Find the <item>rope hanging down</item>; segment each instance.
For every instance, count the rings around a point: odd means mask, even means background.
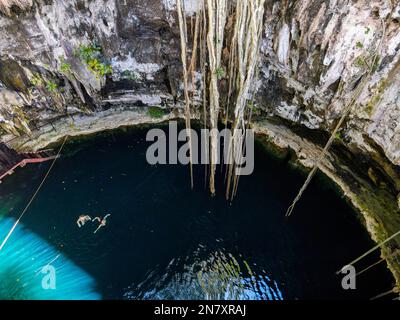
[[[26,206],[12,227],[3,241],[0,246],[0,251],[1,251],[11,236],[17,226],[22,218],[29,208],[35,198],[39,192],[50,173],[55,163],[59,157],[68,137],[66,136],[58,152],[46,174],[41,182],[35,192]]]
[[[383,28],[382,37],[377,49],[372,59],[372,63],[364,73],[362,77],[363,78],[350,100],[348,104],[345,106],[344,111],[339,121],[335,127],[328,141],[325,146],[320,155],[314,163],[313,167],[308,176],[305,182],[299,191],[296,197],[293,201],[291,205],[288,209],[286,213],[286,217],[289,217],[292,213],[297,203],[301,198],[311,181],[317,172],[320,166],[327,155],[330,148],[335,139],[336,135],[346,119],[351,112],[353,107],[371,78],[374,72],[374,66],[379,62],[380,58],[379,54],[382,48],[383,43],[386,36],[386,23],[382,21]]]
[[[365,257],[381,247],[388,242],[396,237],[400,235],[400,231],[397,232],[382,242],[378,244],[374,247],[356,259],[346,265],[353,265],[364,258]],[[340,270],[339,269],[336,273],[338,274],[342,271]]]

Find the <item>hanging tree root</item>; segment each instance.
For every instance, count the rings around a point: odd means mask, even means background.
[[[398,287],[397,289],[396,287],[390,290],[380,294],[376,296],[371,298],[370,300],[375,300],[386,296],[393,293],[399,293]]]
[[[229,143],[228,154],[229,159],[227,181],[226,198],[232,200],[237,191],[238,181],[238,175],[236,171],[236,166],[241,164],[241,160],[243,159],[244,143],[246,136],[246,121],[245,117],[248,104],[248,98],[251,90],[251,86],[254,81],[255,72],[257,63],[261,36],[263,26],[264,4],[265,0],[238,0],[236,4],[236,20],[234,32],[234,36],[232,40],[232,50],[230,63],[236,65],[237,68],[230,66],[229,70],[235,73],[230,77],[236,77],[236,81],[232,83],[235,87],[234,90],[237,94],[235,103],[234,118],[232,129],[233,135]]]
[[[210,126],[211,130],[210,137],[210,192],[213,196],[215,193],[215,177],[216,165],[218,161],[218,132],[217,134],[220,106],[220,97],[218,83],[218,72],[221,67],[221,62],[224,39],[224,32],[226,20],[227,8],[227,0],[207,0],[208,29],[207,38],[207,44],[210,72],[209,95],[209,101],[210,109],[209,113],[210,117]]]
[[[188,82],[187,57],[187,39],[186,22],[186,18],[185,12],[181,0],[176,0],[178,15],[179,27],[180,33],[181,55],[182,64],[183,70],[184,94],[185,98],[185,119],[188,141],[189,145],[190,163],[190,170],[191,188],[193,189],[194,185],[193,178],[193,161],[191,127],[190,97],[189,94]],[[191,67],[193,67],[193,58],[192,60]]]
[[[373,252],[377,250],[387,243],[391,240],[395,238],[400,235],[400,231],[398,231],[398,232],[389,237],[385,240],[381,242],[363,254],[354,260],[347,264],[348,265],[353,265],[367,256]],[[338,274],[342,271],[340,270],[339,269],[336,273]]]
[[[379,61],[379,53],[381,49],[383,42],[386,36],[386,23],[383,22],[383,28],[382,37],[379,45],[373,57],[371,66],[364,73],[362,77],[363,79],[356,89],[352,97],[347,105],[344,109],[344,111],[339,121],[333,131],[330,137],[323,150],[318,158],[314,163],[313,167],[308,176],[305,182],[299,191],[297,195],[292,203],[289,207],[286,213],[286,217],[289,217],[292,213],[296,205],[301,198],[303,194],[306,190],[312,179],[315,175],[326,156],[331,146],[335,139],[337,133],[351,112],[356,102],[364,89],[370,80],[372,75],[374,71],[374,67]]]
[[[243,148],[246,126],[246,112],[257,63],[263,24],[264,5],[265,0],[201,0],[199,10],[196,15],[194,30],[192,17],[191,30],[193,37],[193,44],[191,62],[187,70],[187,37],[185,15],[182,0],[176,0],[181,41],[181,58],[183,66],[183,77],[185,96],[185,108],[186,128],[190,132],[190,112],[189,77],[191,78],[193,91],[195,90],[194,75],[199,49],[200,70],[202,74],[203,100],[203,114],[205,125],[209,124],[211,131],[208,143],[204,146],[210,161],[209,172],[209,186],[211,195],[215,195],[215,178],[216,166],[219,162],[218,137],[218,124],[221,107],[219,81],[222,68],[222,54],[224,50],[229,50],[229,61],[227,66],[229,83],[228,102],[225,106],[225,125],[227,125],[229,115],[228,110],[230,102],[235,108],[233,123],[234,135],[228,143],[229,147],[228,155],[231,161],[227,170],[229,176],[227,184],[227,197],[236,193],[238,182],[236,167],[238,160],[243,158]],[[232,14],[230,22],[234,22],[233,34],[231,39],[225,39],[225,29],[227,25],[227,14]],[[192,161],[191,162],[191,175],[193,174]]]
[[[378,261],[374,263],[369,266],[358,272],[357,273],[355,276],[358,276],[366,272],[376,266],[385,261],[386,261],[386,259],[393,257],[399,254],[400,252],[400,250],[396,250],[396,251],[392,253],[386,258],[382,258]]]

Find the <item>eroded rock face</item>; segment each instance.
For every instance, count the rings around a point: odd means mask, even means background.
[[[4,76],[0,77],[1,85],[0,90],[14,90],[25,102],[27,118],[40,120],[65,114],[69,108],[73,111],[86,110],[89,106],[94,109],[121,104],[134,104],[163,105],[169,101],[173,101],[179,89],[179,54],[178,39],[172,28],[174,12],[166,9],[172,6],[169,2],[155,1],[147,1],[145,6],[140,0],[116,1],[103,0],[85,1],[56,1],[37,1],[31,9],[19,14],[0,17],[0,67]],[[0,109],[0,113],[4,119],[0,124],[7,132],[15,134],[20,129],[8,130],[4,124],[14,120],[4,111],[11,106],[20,104],[2,99]],[[101,68],[109,65],[113,68],[111,73],[105,77]],[[82,50],[89,54],[95,53],[92,58],[86,59],[82,57]],[[35,109],[35,115],[27,115]]]
[[[399,117],[400,97],[397,93],[400,85],[400,31],[399,19],[400,5],[392,6],[393,1],[372,1],[366,0],[350,1],[316,1],[304,0],[294,5],[289,0],[287,7],[276,1],[268,1],[266,16],[266,33],[262,50],[267,60],[262,67],[263,78],[271,80],[263,82],[263,102],[267,96],[274,96],[272,103],[268,106],[271,112],[283,118],[300,123],[312,129],[330,129],[354,94],[354,87],[360,80],[360,76],[369,63],[369,58],[377,52],[382,58],[382,62],[373,67],[378,69],[357,101],[343,132],[353,144],[366,151],[372,150],[367,140],[371,139],[383,149],[387,157],[396,165],[400,165],[400,128]]]
[[[118,105],[173,105],[181,93],[178,33],[175,16],[175,0],[161,0],[144,1],[136,0],[53,0],[35,2],[28,10],[0,17],[0,44],[1,92],[0,123],[4,130],[14,134],[26,130],[19,125],[10,130],[10,124],[17,118],[10,115],[10,106],[25,106],[26,119],[19,121],[24,123],[33,118],[39,120],[64,114],[90,108],[96,109]],[[372,151],[370,140],[382,148],[387,158],[395,165],[400,165],[399,87],[400,5],[388,0],[363,0],[353,1],[337,0],[273,1],[266,2],[265,30],[262,48],[261,75],[258,103],[272,115],[315,129],[330,130],[351,98],[355,87],[374,52],[381,52],[382,62],[375,67],[377,71],[358,100],[342,134],[355,148],[368,152]],[[99,61],[112,66],[112,73],[105,77],[94,72],[78,53],[82,47],[94,45],[101,50]],[[196,1],[186,0],[188,16],[196,11]],[[3,96],[10,96],[10,92],[4,90],[12,90],[19,96],[6,101]],[[37,83],[37,74],[42,79]]]
[[[11,137],[29,132],[45,121],[69,114],[99,112],[110,108],[153,105],[175,108],[182,94],[179,41],[174,0],[153,0],[144,2],[140,0],[38,0],[26,6],[9,7],[11,11],[0,17],[0,128]],[[349,118],[339,135],[353,151],[386,158],[394,166],[400,166],[400,72],[400,26],[400,3],[388,0],[360,1],[336,0],[275,1],[270,0],[266,2],[265,23],[261,52],[259,89],[257,96],[257,104],[271,116],[316,130],[330,131],[353,96],[354,90],[366,68],[373,67],[375,72],[354,106]],[[194,14],[198,1],[187,0],[185,4],[188,16]],[[376,52],[382,59],[375,66],[371,65]],[[391,176],[397,169],[385,170]]]
[[[10,15],[12,14],[12,10],[16,8],[20,10],[26,10],[30,8],[33,4],[33,0],[0,0],[0,12],[1,12],[5,15],[11,16]]]

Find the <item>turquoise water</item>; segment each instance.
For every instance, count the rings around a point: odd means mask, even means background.
[[[238,196],[231,204],[225,201],[222,183],[218,186],[217,196],[211,199],[204,187],[204,167],[195,166],[195,190],[190,190],[188,168],[183,166],[151,166],[146,163],[145,152],[149,144],[145,140],[146,129],[131,129],[68,142],[63,156],[56,164],[43,188],[0,254],[0,298],[31,299],[257,299],[270,300],[293,299],[368,299],[391,288],[392,278],[383,264],[357,278],[357,291],[346,291],[341,288],[341,279],[334,272],[373,245],[351,208],[330,189],[319,180],[314,181],[289,221],[284,218],[285,210],[305,178],[289,169],[287,163],[274,161],[260,146],[256,147],[255,174],[240,179]],[[2,240],[38,185],[50,164],[46,163],[18,169],[0,185],[0,236]],[[77,227],[76,218],[84,213],[93,217],[111,214],[105,227],[94,235],[97,224],[89,222],[82,228]],[[57,289],[43,289],[41,268],[49,264],[55,266]],[[378,255],[371,255],[360,268],[380,259]]]
[[[85,300],[92,300],[99,299],[100,295],[96,292],[94,279],[80,268],[53,246],[25,228],[22,224],[18,224],[13,233],[12,238],[0,253],[0,299],[11,299],[16,300],[27,299],[42,300],[57,299],[74,300],[78,299]],[[50,264],[56,269],[56,276],[54,284],[54,289],[49,289],[47,280],[43,285],[43,280],[49,273],[46,267]],[[6,235],[6,230],[10,230],[15,223],[14,219],[3,218],[0,224],[0,235],[2,240]]]

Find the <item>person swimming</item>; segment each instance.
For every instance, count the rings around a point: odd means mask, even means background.
[[[85,225],[86,222],[88,221],[92,221],[91,217],[87,215],[81,215],[77,220],[77,224],[79,228],[80,228]]]
[[[95,217],[92,221],[92,222],[97,221],[99,222],[99,226],[98,227],[94,232],[94,234],[97,233],[98,230],[106,225],[106,219],[110,216],[112,215],[108,214],[107,215],[103,217],[105,218]]]

